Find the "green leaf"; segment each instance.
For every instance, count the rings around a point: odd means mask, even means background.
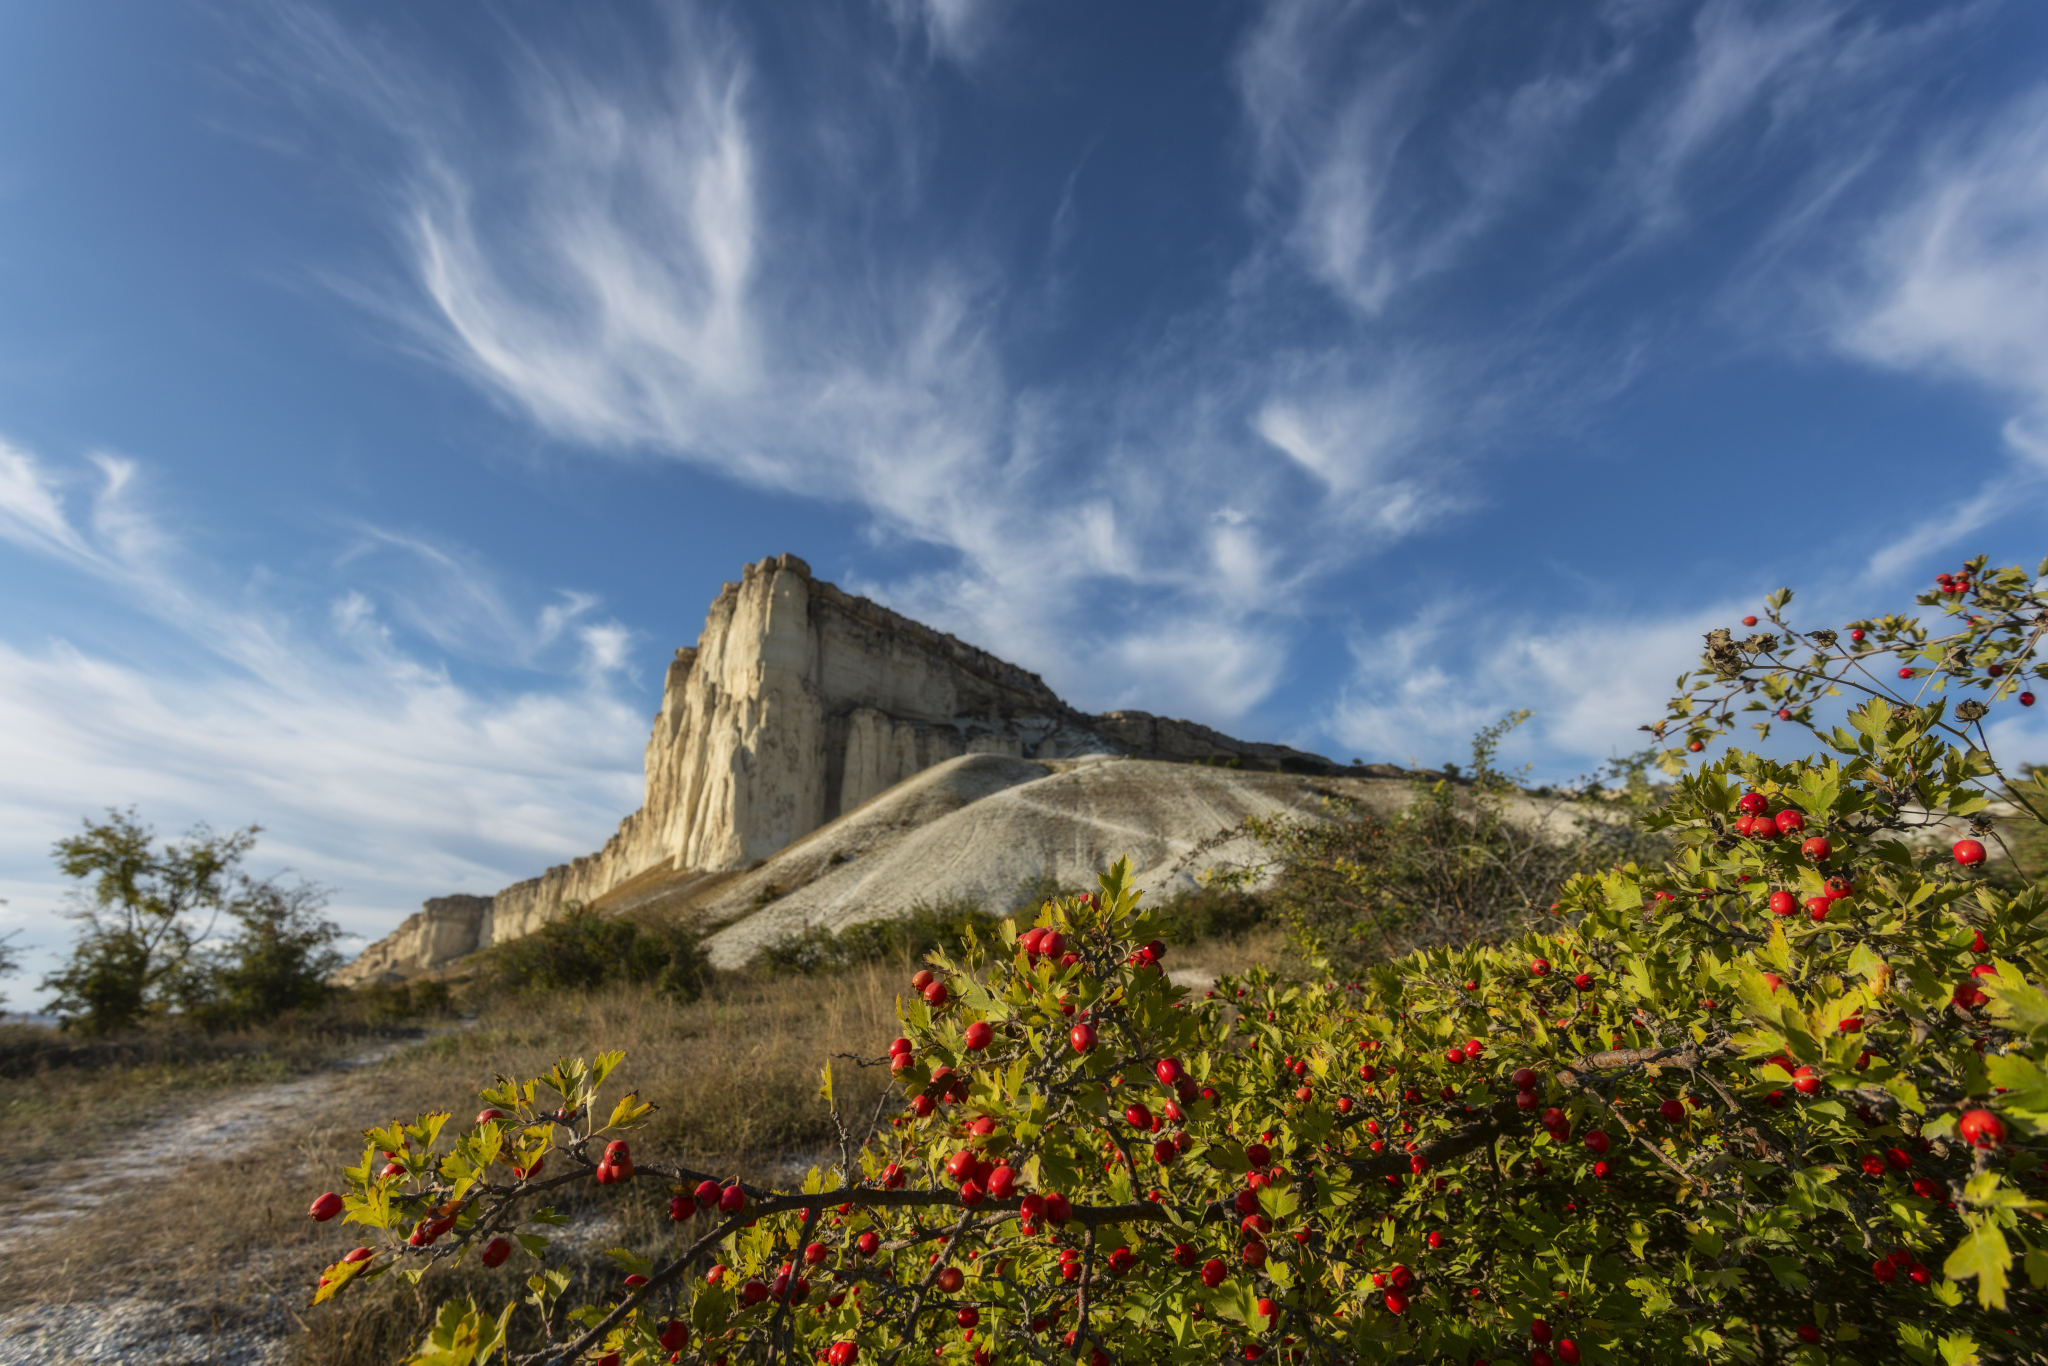
[[[1943,1274],[1951,1280],[1976,1278],[1979,1305],[1985,1308],[2005,1308],[2007,1280],[2012,1258],[2002,1232],[1989,1220],[1973,1213],[1966,1217],[1972,1229],[1944,1262]]]
[[[605,1255],[609,1258],[628,1275],[650,1275],[653,1269],[653,1264],[649,1259],[625,1248],[612,1248],[606,1250]]]
[[[1977,1366],[1981,1360],[1973,1338],[1969,1334],[1943,1335],[1938,1344],[1941,1357],[1946,1366]]]
[[[599,1056],[591,1068],[588,1090],[593,1096],[596,1091],[619,1065],[623,1062],[625,1055],[623,1051],[612,1051]]]

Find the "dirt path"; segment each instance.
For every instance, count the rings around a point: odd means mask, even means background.
[[[15,1253],[30,1241],[45,1237],[123,1191],[161,1180],[168,1168],[222,1154],[233,1145],[275,1134],[279,1120],[333,1095],[342,1088],[349,1073],[391,1057],[413,1041],[397,1041],[330,1065],[310,1076],[208,1101],[197,1112],[144,1127],[118,1146],[82,1158],[46,1163],[23,1170],[11,1183],[26,1189],[10,1203],[8,1224],[0,1233],[0,1255]]]
[[[303,1125],[308,1115],[333,1109],[356,1073],[420,1042],[401,1039],[328,1065],[310,1076],[210,1099],[186,1114],[147,1125],[109,1148],[21,1170],[9,1183],[16,1188],[0,1231],[0,1255],[11,1260],[27,1253],[48,1259],[65,1233],[118,1197],[131,1196],[159,1216],[179,1173],[271,1143],[290,1125]],[[264,1366],[282,1360],[305,1292],[298,1285],[276,1286],[256,1253],[235,1302],[202,1304],[137,1293],[62,1298],[0,1311],[0,1366],[69,1366],[73,1363],[131,1363],[152,1366]],[[61,1285],[92,1284],[98,1269],[65,1261]]]

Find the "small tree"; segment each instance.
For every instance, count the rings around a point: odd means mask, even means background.
[[[325,978],[341,961],[330,947],[341,931],[317,914],[326,901],[326,890],[304,882],[289,886],[249,878],[239,870],[261,827],[214,836],[204,824],[194,827],[183,844],[158,841],[132,811],[118,812],[55,846],[59,864],[70,877],[93,880],[89,896],[77,892],[71,916],[84,926],[67,965],[42,984],[59,994],[52,1007],[85,1033],[104,1034],[133,1026],[151,1013],[180,1011],[208,1026],[267,1021],[290,1009],[316,1004],[326,996]],[[224,915],[239,928],[226,942],[213,942],[211,933]]]
[[[0,938],[0,976],[12,975],[18,971],[20,966],[20,948],[13,943],[14,935],[10,934],[4,938]],[[4,1004],[5,997],[0,995],[0,1004]]]
[[[78,891],[70,917],[83,926],[67,966],[44,979],[43,988],[58,993],[52,1008],[85,1032],[103,1034],[132,1026],[150,1012],[180,1003],[193,995],[195,973],[202,968],[198,949],[226,905],[239,863],[254,844],[259,827],[214,836],[204,824],[193,828],[184,844],[158,841],[133,811],[110,810],[104,823],[85,822],[85,833],[58,841],[54,850],[60,867],[70,878],[92,881],[90,896]]]
[[[198,1014],[210,1023],[268,1022],[289,1011],[317,1006],[332,992],[325,980],[344,960],[331,946],[341,933],[338,926],[318,914],[326,903],[327,890],[308,882],[284,887],[273,881],[244,881],[238,895],[224,907],[239,925],[238,933],[211,957],[211,970],[205,977],[210,999]]]

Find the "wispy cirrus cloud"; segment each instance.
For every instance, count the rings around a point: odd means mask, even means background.
[[[1391,543],[1448,511],[1427,470],[1386,473],[1424,429],[1395,410],[1424,388],[1410,365],[1366,395],[1338,396],[1296,362],[1245,367],[1235,336],[1139,362],[1150,375],[1026,386],[1011,376],[1012,299],[1030,286],[992,271],[974,239],[870,238],[850,260],[796,220],[789,177],[809,153],[760,108],[749,51],[719,23],[681,9],[667,50],[630,76],[565,60],[514,60],[510,125],[467,111],[446,91],[415,91],[427,74],[376,54],[320,10],[289,9],[273,58],[294,72],[310,69],[401,149],[378,183],[407,283],[398,289],[357,278],[348,288],[447,365],[563,440],[622,451],[653,451],[767,488],[861,507],[879,532],[955,552],[956,569],[868,588],[896,604],[1024,658],[1048,637],[1073,638],[1073,618],[1093,583],[1132,583],[1174,596],[1174,612],[1210,636],[1268,649],[1272,592],[1249,593],[1248,580],[1310,573],[1293,486],[1269,476],[1279,450],[1323,484],[1315,519],[1338,526],[1360,522]],[[1191,680],[1151,649],[1121,651],[1133,675],[1096,683],[1120,695],[1152,682],[1220,720],[1257,697],[1238,679]],[[916,169],[889,188],[806,179],[807,211],[865,218],[919,194]],[[992,9],[943,3],[892,10],[956,51],[995,20]],[[1189,407],[1185,394],[1228,366],[1227,402]],[[887,124],[893,85],[840,122]],[[355,84],[348,75],[372,63],[379,79]],[[1079,430],[1075,413],[1109,424]]]
[[[881,7],[901,32],[921,36],[934,56],[969,65],[985,54],[999,35],[1008,5],[1006,0],[877,0]]]
[[[2048,87],[2043,85],[1972,126],[1934,139],[1904,194],[1864,234],[1852,268],[1830,298],[1832,336],[1843,351],[1888,368],[1963,378],[1993,391],[2017,408],[2005,430],[2009,446],[2038,470],[2048,471]]]
[[[1727,158],[1749,156],[1791,190],[1766,191],[1765,233],[1890,134],[1882,117],[1845,152],[1820,145],[1892,99],[1883,76],[1941,43],[1962,20],[1893,24],[1813,0],[1771,7],[1731,0],[1522,14],[1496,30],[1477,13],[1319,0],[1273,0],[1252,12],[1228,71],[1242,113],[1247,246],[1110,366],[1091,375],[1019,364],[1048,294],[970,222],[936,217],[927,170],[937,134],[902,135],[926,90],[886,42],[835,65],[887,76],[835,86],[830,110],[774,83],[743,29],[705,9],[676,7],[658,41],[500,53],[498,92],[438,78],[314,8],[286,6],[271,60],[296,88],[328,91],[394,149],[367,173],[396,245],[397,281],[358,278],[350,288],[442,363],[564,442],[684,461],[755,486],[857,508],[877,538],[941,548],[952,565],[858,587],[1017,658],[1065,658],[1078,638],[1126,673],[1048,674],[1067,689],[1175,698],[1218,723],[1251,708],[1279,670],[1189,675],[1102,601],[1143,591],[1164,616],[1249,657],[1285,652],[1317,583],[1490,503],[1489,467],[1546,424],[1572,424],[1628,386],[1654,334],[1684,319],[1640,310],[1591,328],[1573,308],[1633,250],[1683,235],[1699,188]],[[889,31],[959,62],[986,57],[1008,11],[945,0],[882,4]],[[1481,289],[1491,303],[1485,326],[1459,331],[1420,303]],[[1071,174],[1040,205],[1049,231],[1069,234],[1077,213]],[[1710,311],[1711,280],[1683,303]]]

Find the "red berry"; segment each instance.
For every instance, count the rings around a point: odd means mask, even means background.
[[[1179,1061],[1173,1058],[1160,1059],[1155,1068],[1155,1074],[1162,1085],[1173,1086],[1183,1079],[1185,1073]]]
[[[945,984],[940,981],[933,981],[923,989],[923,997],[931,1007],[935,1008],[943,1007],[949,999],[949,994]]]
[[[1739,799],[1738,806],[1741,811],[1752,816],[1763,814],[1768,808],[1769,802],[1762,794],[1751,791]]]
[[[1070,1032],[1070,1042],[1073,1050],[1079,1053],[1086,1053],[1092,1050],[1096,1041],[1096,1032],[1090,1024],[1084,1022],[1074,1026]]]
[[[1973,839],[1966,839],[1955,842],[1951,850],[1956,863],[1965,866],[1972,866],[1983,863],[1986,857],[1986,851],[1981,843]]]
[[[1531,974],[1539,978],[1547,976],[1551,969],[1551,965],[1547,959],[1537,957],[1530,965]]]
[[[1890,1259],[1881,1259],[1873,1265],[1873,1275],[1881,1283],[1890,1283],[1895,1279],[1897,1272]]]
[[[1206,1287],[1213,1289],[1221,1284],[1228,1274],[1228,1266],[1219,1259],[1212,1258],[1205,1262],[1199,1274],[1201,1280]]]
[[[1540,1344],[1546,1344],[1550,1342],[1552,1337],[1552,1331],[1546,1320],[1539,1318],[1533,1320],[1530,1329],[1530,1336],[1532,1340]]]
[[[496,1268],[509,1258],[512,1248],[512,1242],[503,1236],[495,1237],[485,1244],[479,1257],[487,1268]]]
[[[1903,667],[1898,670],[1898,677],[1902,679],[1911,679],[1914,675],[1914,670],[1910,667]]]
[[[2034,692],[2023,692],[2018,695],[2018,700],[2022,706],[2030,707],[2034,705],[2036,700]]]
[[[1804,841],[1801,847],[1802,855],[1814,862],[1822,862],[1831,856],[1832,850],[1831,844],[1825,837],[1813,836]]]
[[[1977,1147],[1992,1148],[2000,1146],[2005,1141],[2006,1133],[2003,1123],[1993,1112],[1983,1109],[1974,1109],[1963,1114],[1958,1123],[1957,1132],[1965,1142]]]
[[[332,1191],[322,1194],[312,1202],[309,1212],[311,1219],[320,1222],[327,1222],[343,1211],[344,1205],[342,1197]]]
[[[669,1217],[672,1221],[681,1222],[693,1218],[697,1212],[697,1205],[693,1198],[687,1195],[678,1195],[671,1198],[669,1205]]]
[[[1778,812],[1774,822],[1780,833],[1789,834],[1802,829],[1805,823],[1803,814],[1795,810],[1788,809]]]
[[[1820,1332],[1815,1326],[1808,1324],[1802,1324],[1797,1327],[1796,1332],[1801,1341],[1807,1343],[1817,1343],[1820,1339]]]
[[[1802,1066],[1794,1071],[1794,1086],[1802,1095],[1810,1095],[1819,1091],[1823,1085],[1814,1068]]]
[[[1524,1067],[1514,1071],[1510,1079],[1513,1085],[1519,1090],[1526,1091],[1534,1088],[1538,1080],[1537,1074],[1531,1069]]]
[[[1573,987],[1580,992],[1590,991],[1594,985],[1594,980],[1590,974],[1581,973],[1573,978]]]
[[[1696,740],[1688,744],[1689,751],[1696,753],[1703,751],[1705,745],[1701,742]]]
[[[480,1125],[495,1120],[505,1118],[505,1113],[493,1106],[482,1111],[476,1117],[476,1123]]]
[[[1579,1349],[1572,1339],[1560,1339],[1557,1344],[1557,1353],[1559,1360],[1567,1366],[1577,1366],[1581,1359]]]
[[[1747,627],[1755,627],[1758,623],[1758,618],[1752,615],[1746,616],[1742,619],[1742,624]]]
[[[1780,890],[1772,893],[1768,902],[1769,908],[1772,913],[1781,917],[1793,914],[1797,908],[1797,898],[1790,891]]]
[[[740,1212],[745,1208],[746,1200],[745,1191],[736,1184],[724,1188],[720,1193],[718,1203],[720,1210],[728,1215]]]
[[[991,1026],[982,1020],[969,1025],[965,1032],[965,1045],[969,1051],[984,1051],[992,1040],[994,1032]]]
[[[1681,1100],[1674,1098],[1665,1100],[1660,1106],[1660,1113],[1665,1120],[1675,1123],[1683,1120],[1685,1116],[1685,1107]]]
[[[1852,641],[1859,642],[1864,641],[1866,633],[1862,628],[1853,628],[1849,633],[1851,637]]]
[[[858,1343],[850,1340],[842,1340],[834,1343],[827,1352],[829,1366],[852,1366],[857,1361],[859,1349]]]
[[[1605,1154],[1610,1146],[1609,1137],[1601,1130],[1595,1129],[1588,1132],[1584,1137],[1583,1141],[1585,1147],[1597,1155]]]
[[[1807,899],[1804,904],[1812,920],[1817,923],[1825,921],[1828,912],[1833,903],[1831,899],[1823,895]]]

